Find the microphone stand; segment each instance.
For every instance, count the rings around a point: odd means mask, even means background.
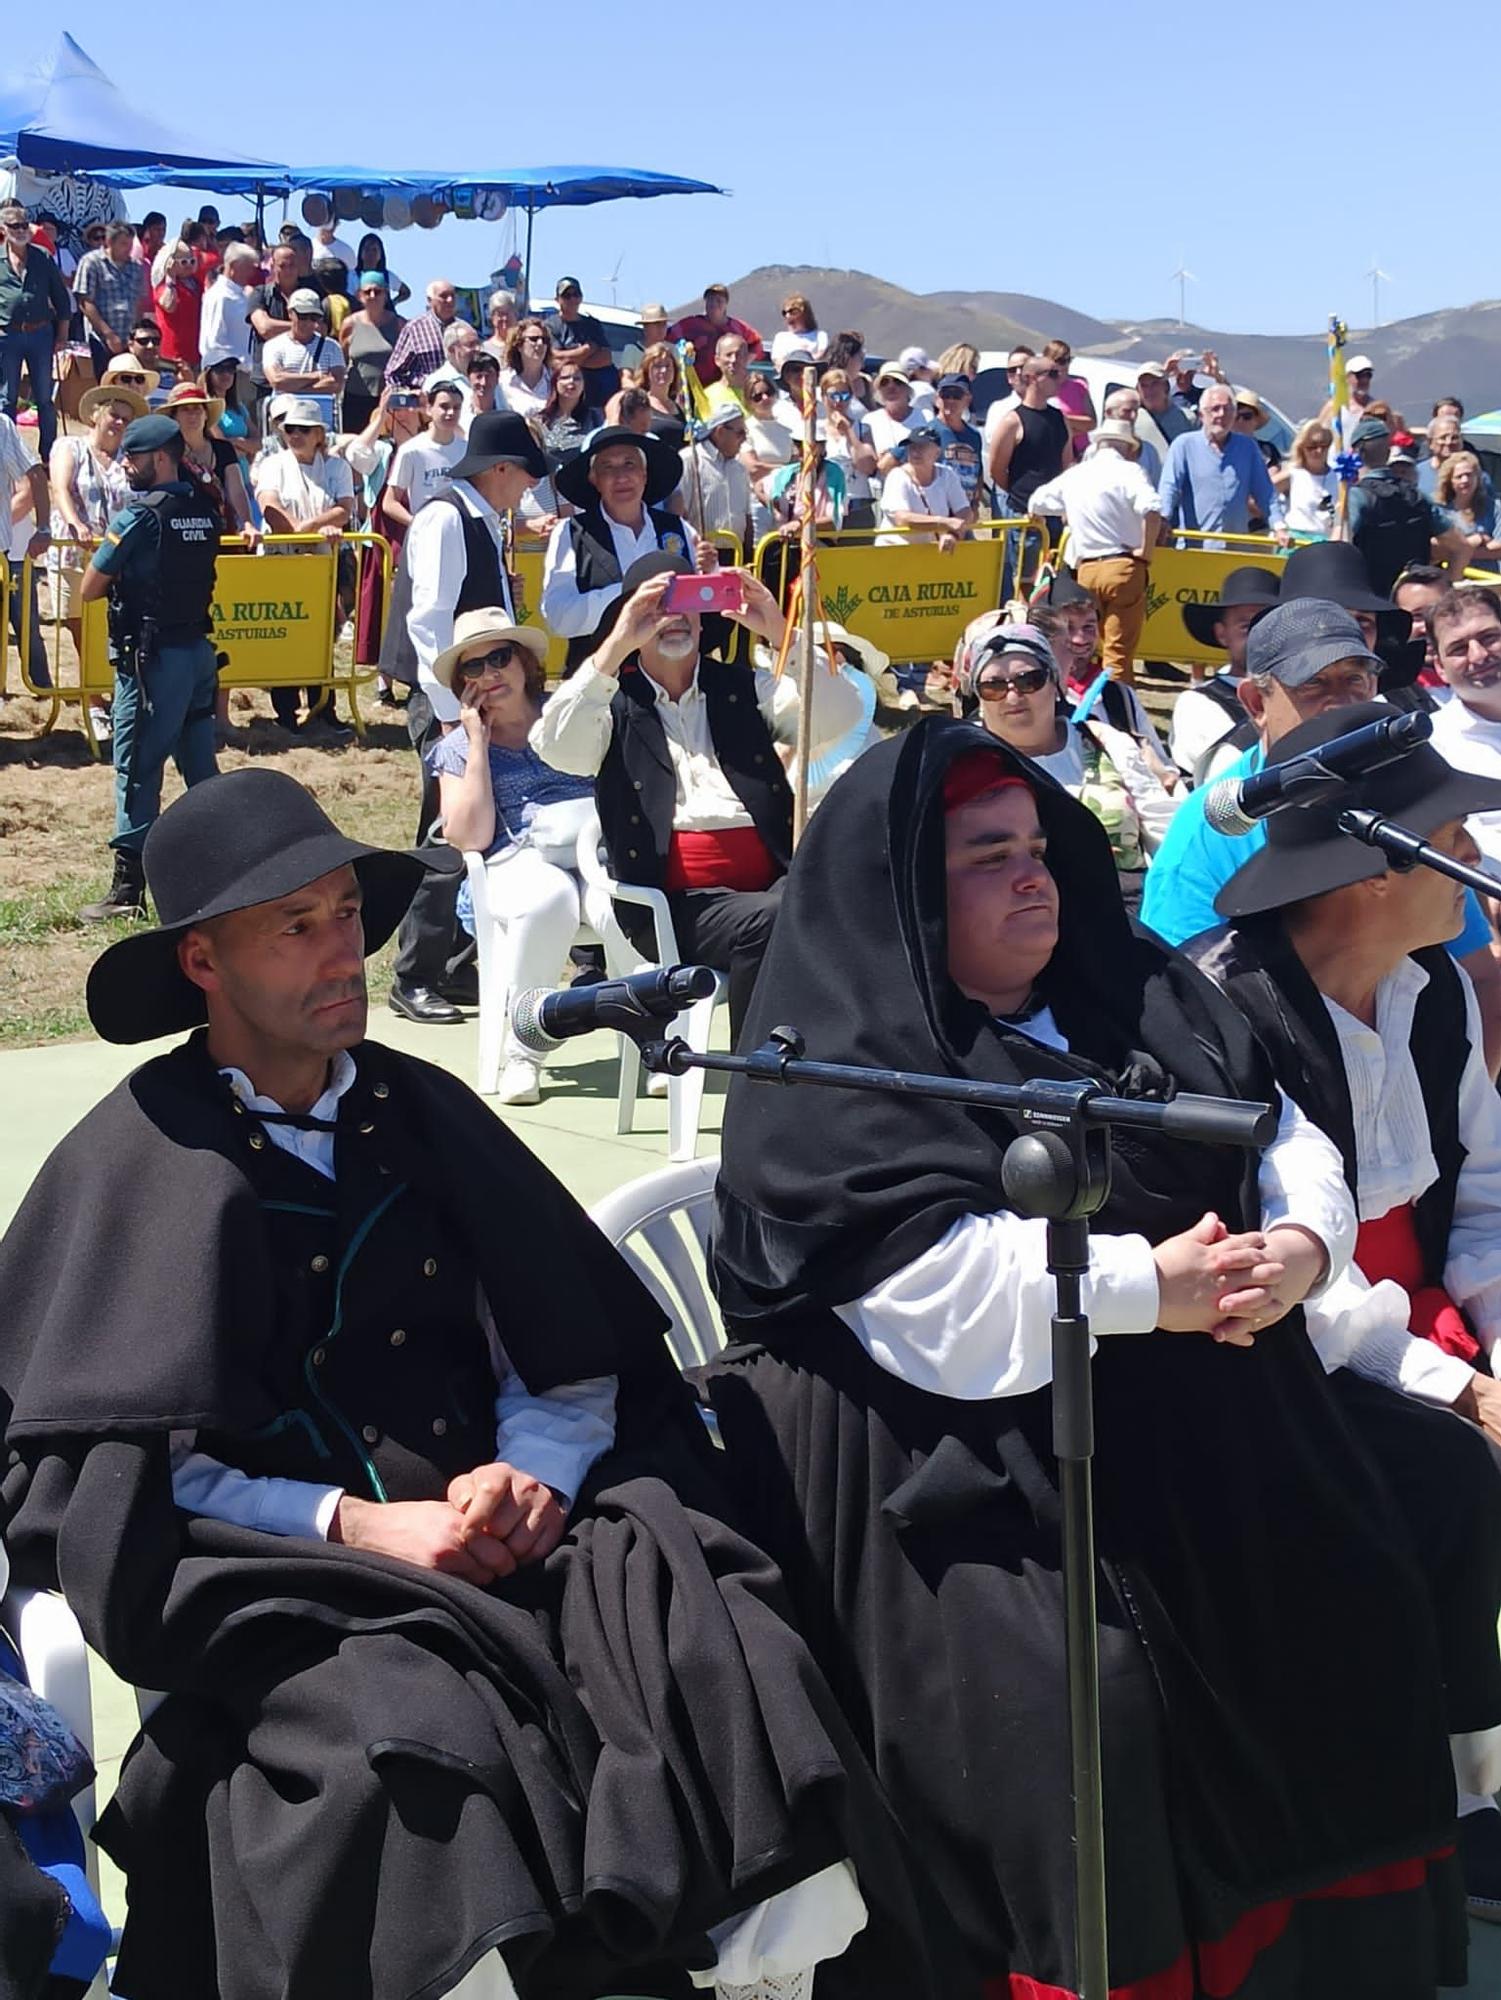
[[[756,1082],[877,1092],[979,1105],[1013,1113],[1023,1128],[1003,1155],[1002,1180],[1008,1199],[1018,1214],[1047,1221],[1047,1265],[1056,1285],[1052,1329],[1053,1438],[1060,1469],[1063,1574],[1075,1881],[1075,1941],[1080,2000],[1108,2000],[1107,1922],[1092,1466],[1094,1443],[1089,1323],[1082,1304],[1082,1280],[1089,1267],[1089,1223],[1108,1198],[1111,1174],[1110,1127],[1120,1124],[1200,1143],[1260,1148],[1274,1137],[1277,1119],[1271,1105],[1186,1095],[1166,1103],[1111,1097],[1094,1081],[1039,1080],[1014,1087],[953,1077],[805,1060],[803,1036],[794,1028],[777,1027],[761,1047],[744,1056],[692,1051],[661,1016],[628,1026],[649,1069],[678,1076],[693,1068],[746,1076]]]
[[[1338,815],[1339,830],[1383,852],[1394,869],[1405,872],[1420,864],[1447,876],[1479,894],[1501,901],[1501,879],[1444,853],[1410,829],[1368,808],[1346,807]]]

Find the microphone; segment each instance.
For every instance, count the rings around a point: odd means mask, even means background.
[[[1211,829],[1225,836],[1241,836],[1253,830],[1258,821],[1285,806],[1311,803],[1323,793],[1396,761],[1431,735],[1432,718],[1422,711],[1400,712],[1333,738],[1318,748],[1240,780],[1226,779],[1208,789],[1203,813]]]
[[[648,1029],[658,1035],[686,1006],[715,992],[718,975],[704,965],[649,969],[623,978],[602,980],[587,986],[555,990],[534,987],[517,995],[510,1005],[510,1027],[518,1042],[535,1054],[548,1055],[567,1039],[605,1027],[642,1037]]]

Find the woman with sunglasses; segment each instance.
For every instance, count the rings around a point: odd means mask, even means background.
[[[152,304],[161,332],[162,357],[196,373],[200,365],[199,331],[202,306],[202,287],[197,254],[188,243],[180,239],[164,245],[154,260],[151,269]]]
[[[370,270],[379,274],[392,303],[398,307],[411,298],[410,286],[397,275],[390,272],[382,238],[371,231],[361,238],[357,247],[353,269],[360,274]]]
[[[1464,540],[1467,550],[1465,560],[1467,567],[1496,572],[1501,551],[1501,521],[1495,494],[1486,492],[1483,472],[1477,455],[1463,449],[1450,455],[1441,467],[1436,482],[1436,500],[1447,512],[1450,524]]]
[[[827,331],[819,328],[811,304],[803,294],[794,292],[781,302],[782,329],[774,336],[771,346],[772,366],[779,370],[788,355],[795,352],[810,353],[816,362],[824,359],[829,349],[830,337]]]
[[[877,469],[877,452],[866,424],[858,412],[850,376],[843,368],[831,368],[819,379],[818,394],[829,459],[844,472],[845,502],[843,525],[853,529],[868,529],[876,526],[871,480]]]
[[[501,607],[463,612],[454,623],[454,642],[434,659],[432,674],[459,699],[461,720],[428,751],[430,768],[438,780],[441,821],[449,845],[487,856],[486,894],[505,931],[503,978],[508,996],[555,983],[579,927],[582,890],[576,869],[577,836],[593,808],[593,781],[556,772],[529,746],[529,732],[543,709],[546,638],[537,628],[516,626]],[[530,1104],[539,1101],[541,1062],[512,1034],[508,1021],[499,1099],[503,1104]],[[458,891],[458,919],[472,935],[475,917],[467,879]]]
[[[1330,537],[1338,501],[1339,478],[1328,461],[1333,442],[1332,429],[1317,418],[1305,422],[1299,429],[1290,448],[1288,465],[1282,477],[1286,504],[1286,526],[1290,534],[1306,540],[1326,540]],[[1274,485],[1280,483],[1274,474]]]
[[[518,322],[507,336],[505,348],[505,365],[501,371],[500,388],[506,402],[513,411],[525,417],[536,417],[545,407],[552,393],[552,374],[549,365],[551,342],[547,331],[540,320],[529,317]]]
[[[357,285],[357,308],[346,315],[337,333],[347,366],[342,408],[343,422],[347,430],[359,432],[368,424],[385,387],[385,370],[395,343],[406,321],[392,306],[389,275],[382,268],[361,268]]]
[[[1097,716],[1076,723],[1063,706],[1054,652],[1044,633],[1029,625],[1000,625],[976,650],[971,670],[961,679],[960,692],[967,713],[973,713],[988,733],[1037,764],[1092,812],[1108,832],[1125,902],[1134,910],[1138,905],[1150,854],[1159,844],[1178,804],[1163,787],[1133,737]]]

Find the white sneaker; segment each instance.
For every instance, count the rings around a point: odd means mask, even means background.
[[[524,1058],[513,1058],[505,1064],[500,1080],[498,1101],[506,1105],[519,1106],[535,1104],[540,1101],[540,1065]]]

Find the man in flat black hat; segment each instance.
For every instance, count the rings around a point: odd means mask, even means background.
[[[548,702],[530,737],[537,754],[557,769],[593,779],[603,838],[615,880],[667,891],[680,953],[727,973],[732,1033],[738,1033],[775,918],[792,849],[792,791],[777,748],[796,748],[801,698],[792,675],[775,676],[769,667],[785,635],[785,619],[770,591],[750,571],[738,571],[743,603],[732,616],[768,649],[760,665],[733,664],[704,652],[704,619],[696,612],[666,607],[666,593],[675,580],[695,574],[685,556],[663,551],[638,558],[625,575],[621,594],[606,609],[589,656]],[[863,712],[857,690],[833,669],[815,675],[810,722],[812,754],[856,727]],[[643,950],[651,948],[642,908],[622,901],[616,907],[622,925]]]
[[[550,630],[568,639],[565,673],[570,675],[589,653],[605,612],[621,595],[622,579],[635,562],[654,552],[683,557],[711,572],[719,560],[711,543],[701,541],[691,524],[664,506],[682,479],[682,464],[677,454],[662,439],[615,425],[596,430],[583,450],[555,474],[555,490],[580,511],[556,525],[547,546],[541,602],[542,616]]]
[[[1223,579],[1216,600],[1182,605],[1179,611],[1188,633],[1200,644],[1225,653],[1225,663],[1183,691],[1174,702],[1169,731],[1169,750],[1174,762],[1194,786],[1205,782],[1211,771],[1216,749],[1233,736],[1238,738],[1235,755],[1255,741],[1255,728],[1239,698],[1239,685],[1245,673],[1246,648],[1252,626],[1278,599],[1278,574],[1269,568],[1253,564],[1234,568]]]
[[[454,620],[463,611],[501,607],[512,622],[520,622],[515,585],[507,566],[507,518],[547,470],[546,455],[524,419],[506,410],[479,413],[471,425],[465,455],[453,466],[449,484],[418,512],[403,544],[382,641],[381,671],[412,688],[405,708],[408,733],[419,758],[421,788],[416,839],[423,842],[439,818],[438,788],[424,752],[460,715],[456,697],[432,675],[433,661],[452,643]],[[456,913],[457,877],[438,874],[419,887],[404,921],[389,1000],[392,1012],[425,1024],[455,1024],[463,1019],[458,1002],[478,1002],[473,941],[459,926]]]
[[[1142,1134],[1120,1140],[1084,1283],[1097,1345],[1094,1373],[1110,1987],[1132,1993],[1307,2000],[1323,1992],[1429,2000],[1439,1977],[1464,1976],[1458,1884],[1447,1861],[1455,1817],[1432,1619],[1402,1523],[1348,1432],[1301,1325],[1299,1303],[1346,1266],[1355,1218],[1334,1147],[1284,1100],[1277,1139],[1263,1157]],[[1078,1992],[1045,1228],[1011,1210],[1000,1162],[1017,1126],[1005,1114],[915,1097],[740,1086],[729,1094],[713,1241],[717,1289],[734,1345],[708,1371],[732,1477],[743,1480],[836,1692],[858,1724],[898,1815],[937,1875],[954,1930],[991,1996]],[[1005,1083],[1093,1078],[1109,1090],[1160,1098],[1182,1089],[1272,1102],[1277,1089],[1247,1026],[1206,980],[1127,923],[1103,827],[1036,767],[965,722],[932,718],[861,756],[820,805],[796,856],[742,1045],[786,1022],[805,1035],[810,1057]]]
[[[1501,1105],[1485,1064],[1479,1009],[1470,983],[1444,948],[1464,925],[1464,890],[1430,869],[1392,870],[1381,852],[1338,830],[1339,806],[1365,806],[1419,833],[1439,850],[1474,866],[1478,855],[1464,816],[1501,805],[1501,782],[1455,769],[1427,744],[1340,790],[1333,800],[1288,806],[1270,818],[1267,841],[1220,890],[1216,907],[1228,923],[1192,942],[1189,954],[1246,1015],[1275,1062],[1280,1085],[1339,1146],[1361,1221],[1351,1273],[1306,1310],[1310,1334],[1358,1433],[1377,1457],[1408,1515],[1433,1591],[1444,1652],[1446,1700],[1461,1807],[1461,1842],[1473,1912],[1501,1921],[1501,1822],[1490,1796],[1501,1788],[1501,1667],[1496,1638],[1501,1599],[1501,1479],[1481,1438],[1446,1415],[1455,1410],[1501,1446],[1501,1394],[1489,1361],[1501,1331]],[[1377,703],[1308,721],[1274,746],[1270,765],[1306,754],[1343,732],[1391,713]]]
[[[435,852],[385,853],[346,839],[290,777],[247,768],[190,790],[152,829],[145,862],[162,927],[116,943],[92,969],[87,1004],[100,1034],[123,1043],[193,1029],[114,1090],[53,1152],[0,1247],[0,1397],[9,1448],[0,1519],[18,1580],[65,1590],[91,1641],[126,1682],[164,1691],[98,1833],[130,1884],[118,1979],[139,2000],[247,2000],[318,1992],[355,2000],[515,1999],[576,2000],[625,1991],[679,1995],[688,1965],[758,1978],[755,1940],[773,1934],[803,1967],[841,1952],[867,1919],[846,1855],[875,1889],[870,1948],[911,1960],[888,1921],[887,1895],[906,1896],[861,1765],[780,1604],[766,1560],[727,1525],[711,1446],[662,1340],[663,1314],[566,1193],[468,1090],[445,1072],[365,1040],[364,956],[387,938]],[[783,1899],[751,1938],[739,1918],[769,1896]]]

